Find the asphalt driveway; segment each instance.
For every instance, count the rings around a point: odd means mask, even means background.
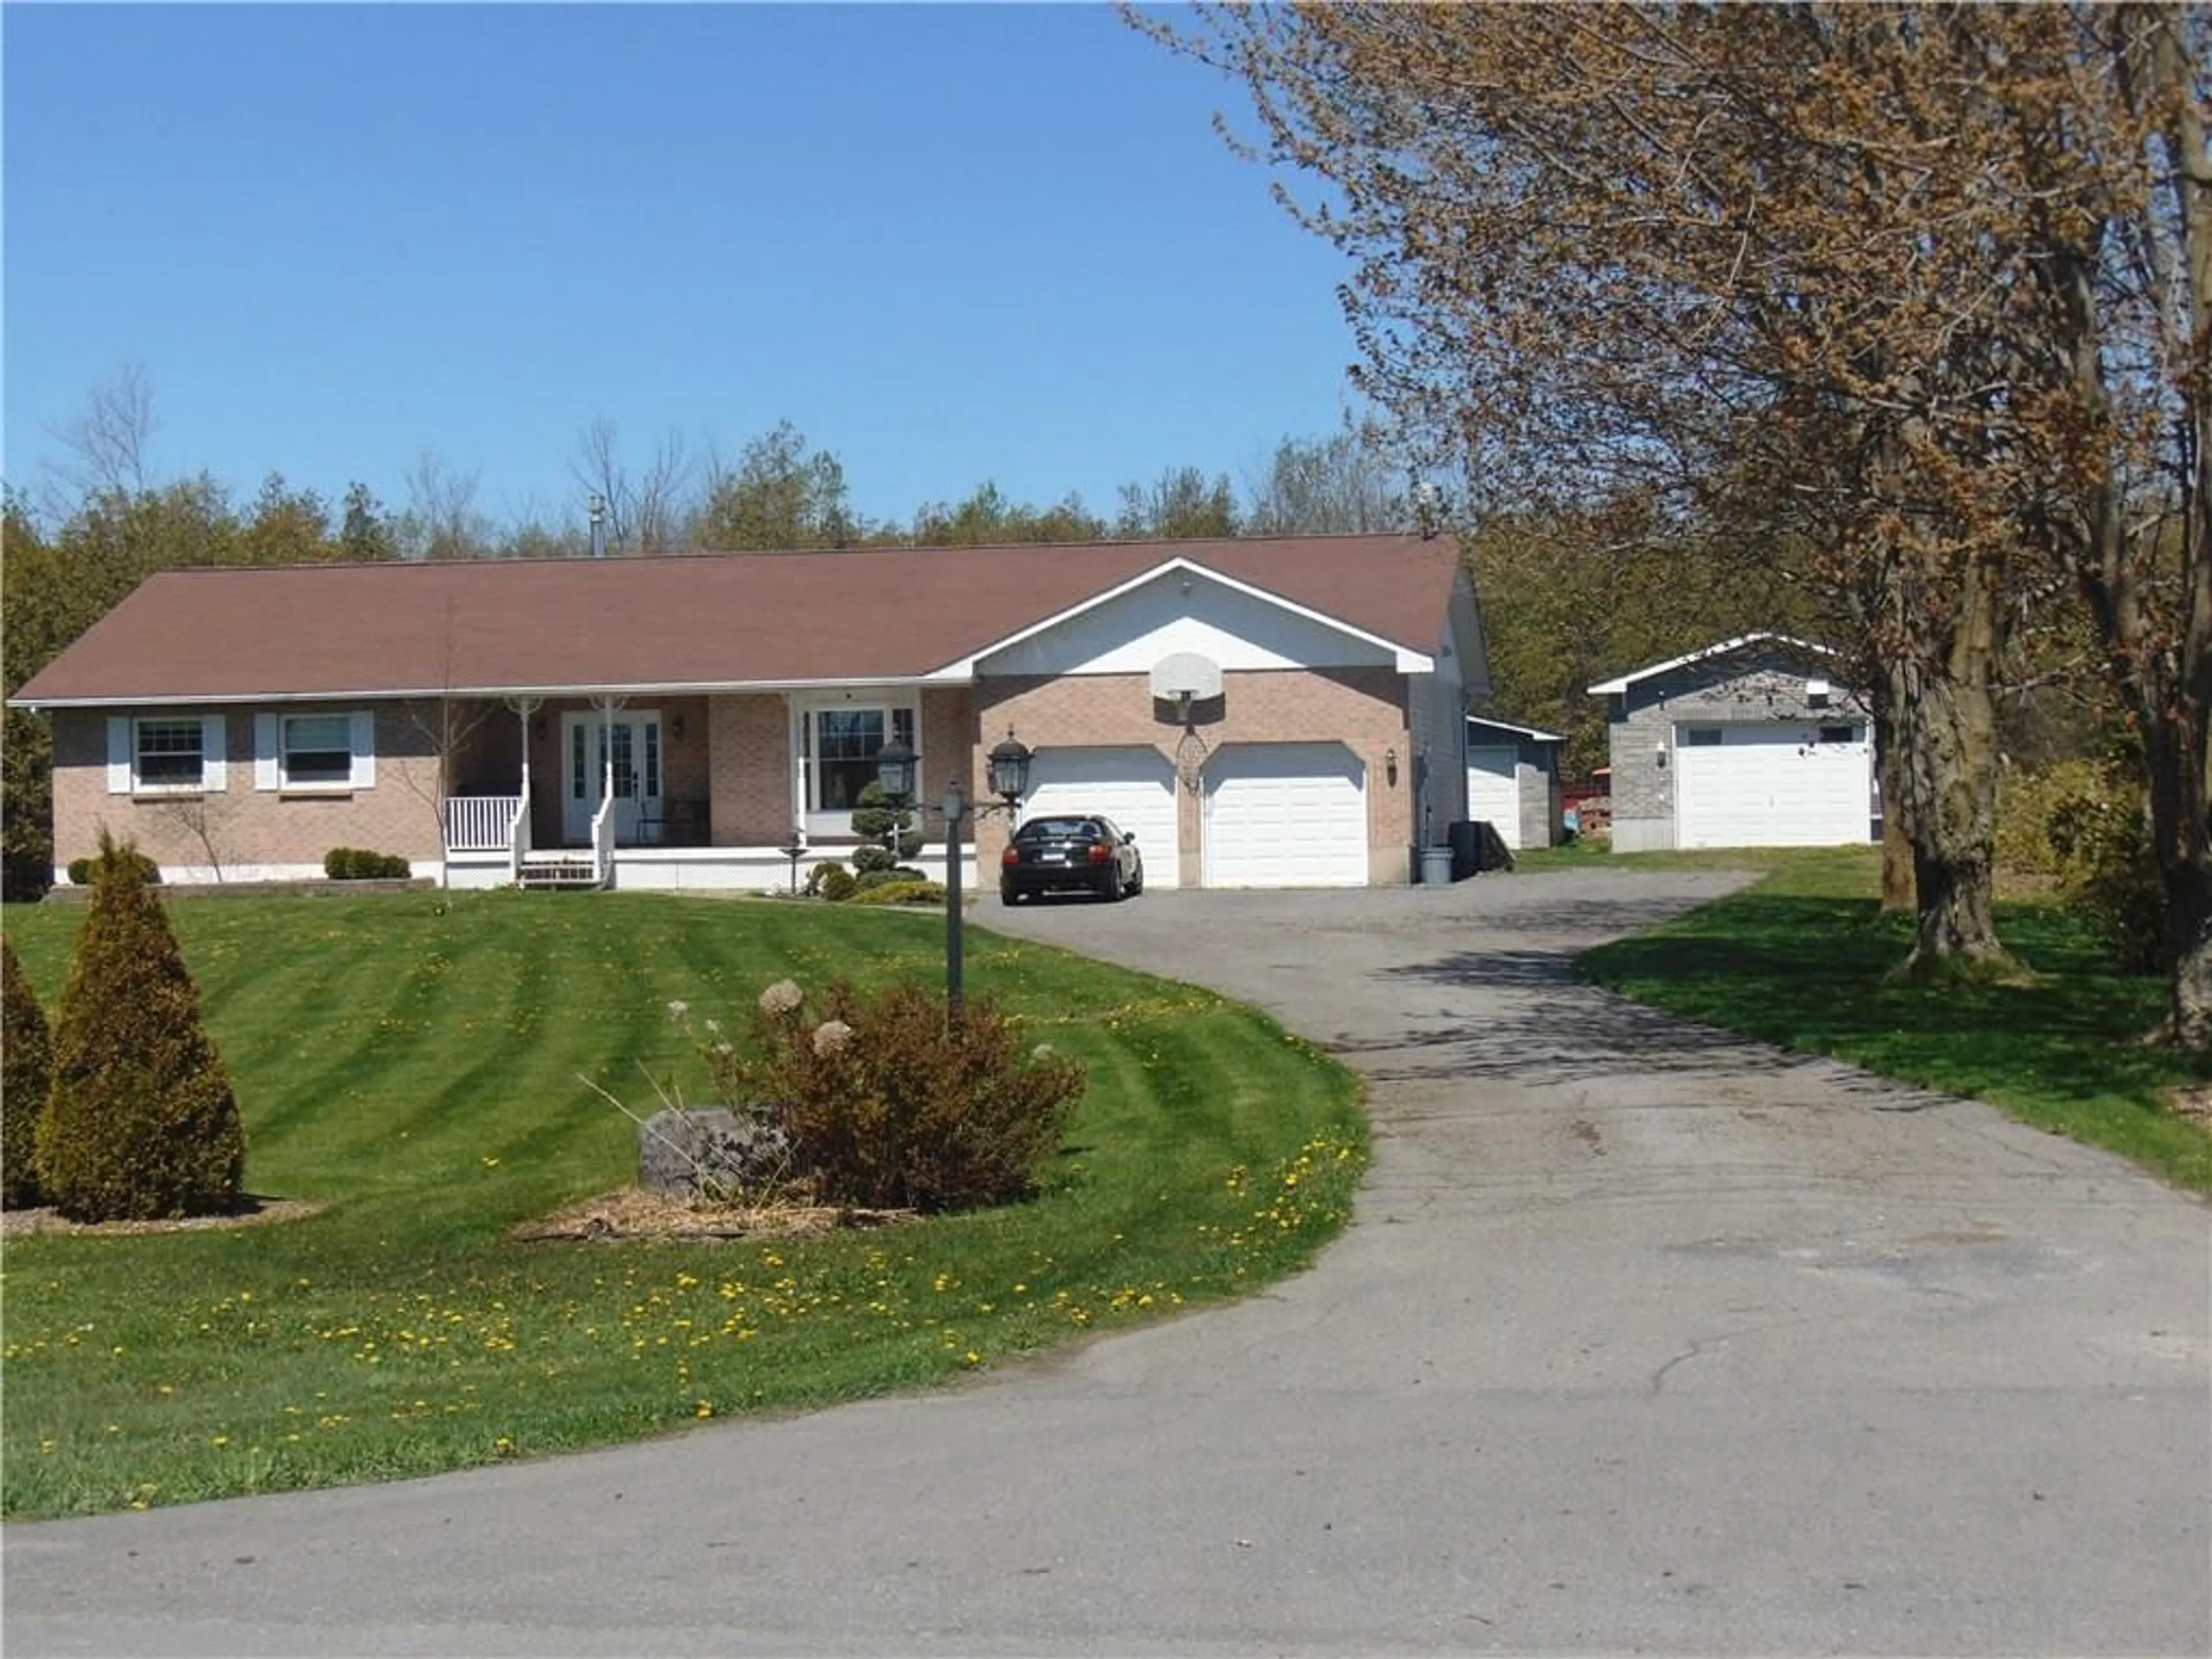
[[[8,1653],[1347,1652],[1579,1651],[2203,1654],[2212,1650],[2212,1212],[2110,1158],[2008,1123],[1993,1112],[1673,1024],[1568,980],[1571,952],[1722,890],[1724,875],[1607,872],[1486,878],[1449,890],[1273,895],[1152,893],[1122,906],[986,907],[979,919],[1260,1002],[1370,1078],[1378,1157],[1354,1225],[1312,1273],[1249,1302],[1119,1336],[940,1395],[708,1429],[659,1443],[419,1482],[7,1528],[4,1637]]]

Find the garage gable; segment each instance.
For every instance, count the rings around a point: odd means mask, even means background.
[[[1180,560],[947,669],[946,675],[1057,676],[1146,673],[1164,658],[1182,651],[1203,655],[1226,670],[1276,670],[1325,667],[1385,666],[1408,672],[1429,670],[1431,659],[1353,626]]]

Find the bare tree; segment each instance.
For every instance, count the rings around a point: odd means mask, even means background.
[[[683,434],[672,428],[663,435],[644,470],[633,477],[623,456],[616,422],[599,416],[580,434],[570,471],[580,485],[604,504],[608,544],[613,551],[651,556],[676,550],[682,545],[684,526],[694,510],[692,488],[697,471]]]
[[[1401,482],[1406,473],[1384,455],[1378,434],[1347,422],[1328,436],[1309,439],[1284,436],[1261,472],[1246,481],[1249,507],[1243,522],[1243,533],[1254,536],[1368,533],[1407,529],[1414,516],[1408,493]]]
[[[1458,464],[1474,509],[1507,512],[1585,494],[1656,494],[1718,525],[1795,538],[1835,600],[1855,617],[1896,787],[1886,799],[1911,838],[1919,924],[1913,963],[2004,959],[1993,924],[1994,690],[2014,613],[2007,603],[2024,480],[2016,410],[2002,396],[2013,308],[2031,264],[2006,130],[2046,88],[2012,66],[2044,33],[2075,27],[2069,9],[1808,5],[1714,7],[1570,6],[1206,8],[1196,24],[1131,20],[1244,83],[1260,124],[1249,153],[1328,185],[1318,199],[1276,191],[1297,220],[1352,256],[1343,301],[1362,354],[1354,378],[1416,460]]]
[[[454,794],[456,764],[472,737],[495,710],[491,703],[481,698],[458,699],[453,691],[457,647],[455,607],[450,598],[446,604],[438,696],[426,706],[420,700],[405,704],[407,724],[428,747],[434,765],[427,780],[413,768],[403,768],[400,775],[408,790],[428,808],[440,848],[441,890],[451,890],[447,850],[447,803]]]
[[[143,363],[134,360],[125,362],[113,376],[94,386],[82,413],[53,434],[73,459],[51,468],[78,496],[105,493],[137,494],[147,486],[149,443],[156,427],[151,380]]]
[[[457,471],[434,452],[425,450],[405,476],[410,505],[401,521],[409,556],[421,560],[446,561],[482,557],[490,550],[492,534],[490,521],[477,507],[479,471]]]
[[[225,867],[231,842],[223,820],[227,814],[211,807],[209,798],[194,793],[167,798],[159,804],[158,814],[181,834],[190,838],[204,854],[216,884],[226,881]]]

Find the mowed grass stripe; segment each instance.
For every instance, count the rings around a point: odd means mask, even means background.
[[[1340,1224],[1363,1160],[1351,1079],[1246,1009],[1036,945],[979,948],[970,986],[1000,990],[1028,1030],[1092,1062],[1091,1084],[1036,1200],[996,1212],[775,1244],[527,1245],[512,1240],[513,1221],[624,1180],[634,1166],[635,1127],[577,1083],[576,1073],[637,1081],[634,1060],[681,1066],[688,1053],[665,1009],[672,996],[741,1034],[760,987],[788,975],[817,990],[835,972],[866,984],[902,973],[939,983],[943,918],[616,893],[570,901],[500,895],[390,900],[169,900],[246,1114],[251,1183],[332,1205],[306,1223],[137,1238],[23,1237],[6,1253],[4,1507],[12,1516],[62,1513],[418,1474],[672,1428],[731,1412],[823,1402],[918,1384],[1262,1284],[1308,1257]],[[80,913],[48,908],[7,916],[27,967],[51,1000]]]

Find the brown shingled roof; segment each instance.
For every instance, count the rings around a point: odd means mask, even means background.
[[[1454,542],[1396,535],[794,553],[695,555],[652,558],[198,569],[155,574],[20,690],[15,702],[33,704],[529,690],[704,687],[917,678],[1180,558],[1424,654],[1436,649],[1458,557]]]

